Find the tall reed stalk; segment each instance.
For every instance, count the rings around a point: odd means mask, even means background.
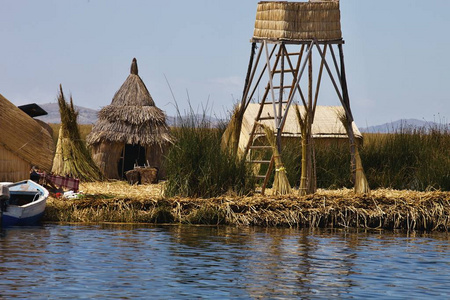
[[[224,130],[224,126],[217,128],[213,127],[206,119],[204,114],[201,118],[192,113],[184,117],[179,116],[180,123],[173,131],[176,141],[169,151],[166,161],[167,179],[166,195],[171,196],[176,195],[190,197],[212,197],[230,193],[241,195],[248,194],[252,192],[254,188],[254,179],[244,161],[239,159],[234,155],[225,149],[221,149],[221,138]]]
[[[358,147],[359,154],[364,160],[366,178],[373,189],[382,188],[405,189],[423,191],[434,189],[450,191],[450,131],[448,127],[442,126],[438,126],[431,128],[411,128],[401,127],[390,133],[384,134],[373,134],[367,133],[363,134],[363,145]],[[315,141],[315,153],[317,176],[317,184],[319,188],[333,189],[345,187],[350,188],[353,184],[350,168],[348,144],[338,140],[325,142],[320,140]],[[290,176],[294,173],[299,177],[300,163],[299,156],[301,152],[298,142],[294,143],[286,143],[282,153],[291,184],[298,186],[299,182]]]

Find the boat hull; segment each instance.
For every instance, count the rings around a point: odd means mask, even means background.
[[[21,205],[7,205],[6,210],[3,214],[2,219],[2,227],[25,225],[25,226],[38,225],[44,214],[46,203],[48,196],[48,191],[44,188],[36,183],[31,181],[23,181],[9,185],[11,195],[32,194],[32,193],[36,194],[36,198],[32,202]]]

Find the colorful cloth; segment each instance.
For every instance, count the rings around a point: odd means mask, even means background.
[[[56,186],[66,188],[75,192],[78,192],[79,186],[79,179],[67,177],[65,177],[54,175],[48,174],[44,176],[46,180]]]

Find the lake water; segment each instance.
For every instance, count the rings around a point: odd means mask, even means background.
[[[92,225],[57,225],[51,224],[37,227],[3,229],[0,238],[0,299],[18,298],[23,299],[143,299],[226,299],[230,298],[245,299],[324,299],[372,298],[397,299],[450,298],[450,251],[449,234],[441,233],[408,235],[389,232],[330,230],[188,226]]]

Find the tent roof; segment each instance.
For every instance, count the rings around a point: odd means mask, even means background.
[[[338,117],[338,115],[344,113],[343,107],[339,106],[317,106],[312,127],[312,133],[314,138],[346,138],[347,134],[345,129]],[[239,144],[241,150],[245,149],[249,139],[249,136],[256,118],[260,105],[259,103],[250,103],[247,108],[244,114]],[[289,110],[283,132],[283,137],[301,137],[301,132],[293,105]],[[272,105],[265,105],[261,117],[273,117],[273,109]],[[274,130],[274,119],[270,120],[262,120],[259,122]],[[353,129],[356,137],[358,138],[362,137],[360,132],[355,123],[353,123]],[[303,105],[298,105],[301,113],[303,114],[305,110]]]

